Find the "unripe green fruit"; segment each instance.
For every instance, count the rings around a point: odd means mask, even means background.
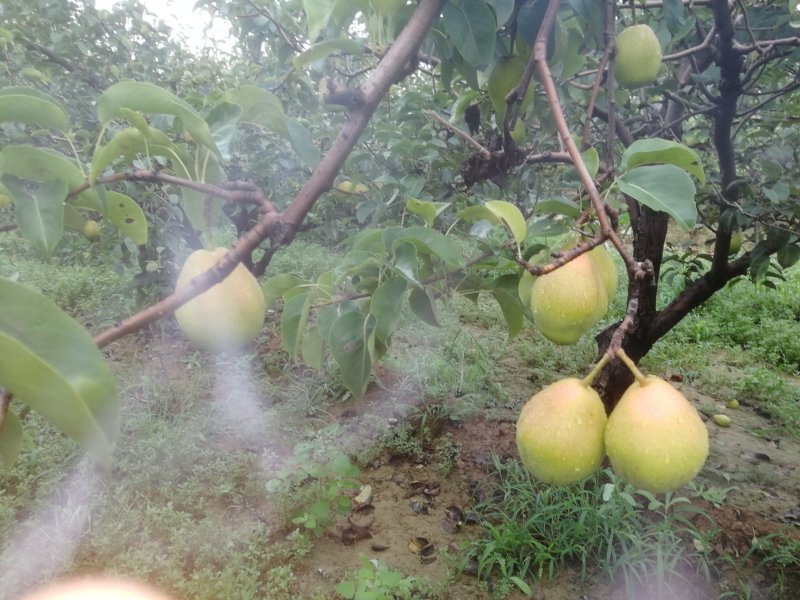
[[[742,236],[741,232],[737,230],[732,233],[731,236],[729,248],[729,255],[736,255],[740,251],[742,242]]]
[[[656,80],[661,66],[662,53],[660,44],[654,32],[648,25],[640,24],[628,27],[619,34],[616,40],[617,51],[615,62],[614,74],[617,81],[621,86],[628,88],[636,88],[651,84]]]
[[[623,395],[609,417],[605,432],[605,447],[613,468],[622,479],[641,489],[656,493],[666,492],[679,488],[695,477],[705,462],[709,449],[708,432],[697,411],[679,391],[662,379],[651,376],[645,377],[636,369],[637,381],[632,384]]]
[[[175,311],[176,320],[184,334],[196,345],[209,350],[228,350],[238,348],[252,341],[261,331],[266,311],[264,294],[255,277],[240,263],[225,279],[183,305]],[[175,289],[180,290],[219,261],[228,252],[224,247],[213,250],[197,250],[189,256],[181,271]]]
[[[87,220],[84,225],[83,232],[86,238],[92,241],[98,240],[101,236],[101,228],[100,224],[93,220]]]
[[[537,277],[532,287],[531,298],[531,308],[535,325],[545,337],[556,344],[565,345],[573,344],[605,315],[608,309],[608,287],[596,261],[586,252],[550,273]]]
[[[717,414],[712,417],[713,420],[718,426],[728,428],[726,427],[730,427],[732,421],[730,417],[726,415],[722,414]]]
[[[0,194],[0,209],[2,209],[7,208],[11,206],[13,201],[12,198],[7,195],[3,194]]]
[[[606,415],[603,403],[596,392],[584,381],[574,378],[566,378],[551,384],[533,396],[524,406],[519,416],[516,431],[516,443],[522,462],[534,477],[547,484],[564,485],[579,481],[598,469],[604,455],[604,431],[606,424]]]

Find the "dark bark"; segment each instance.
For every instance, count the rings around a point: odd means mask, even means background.
[[[629,298],[636,297],[639,301],[633,324],[622,341],[622,347],[635,364],[665,335],[689,313],[701,305],[734,278],[747,273],[751,260],[749,253],[730,264],[728,254],[731,232],[718,228],[713,260],[707,273],[687,286],[669,305],[660,311],[656,309],[657,288],[668,222],[668,216],[643,207],[637,212],[632,212],[635,260],[652,262],[653,277],[650,281],[634,282],[629,286]],[[731,133],[736,113],[736,107],[742,92],[741,77],[744,57],[734,49],[734,30],[730,7],[727,0],[711,0],[717,34],[714,45],[714,60],[720,68],[721,76],[714,111],[710,114],[713,120],[712,137],[718,160],[723,200],[727,205],[733,205],[738,198],[735,150]],[[594,384],[604,401],[607,411],[611,410],[633,380],[631,373],[620,361],[611,361],[595,380]],[[601,353],[607,350],[617,323],[599,334],[596,339]],[[677,103],[670,102],[666,106],[666,114],[679,115],[683,108]],[[680,128],[673,128],[670,133],[677,138],[681,132]]]

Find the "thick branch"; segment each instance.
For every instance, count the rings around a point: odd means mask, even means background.
[[[405,27],[361,89],[364,103],[352,112],[331,147],[314,172],[284,213],[283,219],[285,223],[296,229],[319,197],[333,185],[334,179],[363,132],[380,101],[399,76],[406,71],[406,66],[411,63],[432,24],[439,16],[445,0],[422,0]]]
[[[268,209],[258,223],[237,241],[231,250],[210,269],[192,280],[188,285],[158,303],[102,332],[94,338],[97,345],[102,347],[172,312],[183,304],[225,278],[245,256],[249,255],[267,238],[272,239],[271,251],[289,243],[303,220],[321,194],[331,187],[334,179],[381,100],[394,82],[405,73],[431,25],[439,15],[445,0],[421,0],[420,4],[393,45],[362,88],[364,103],[352,112],[330,149],[305,185],[282,215]],[[163,176],[155,177],[149,172],[139,173],[141,181],[169,181]],[[200,191],[224,197],[225,190],[215,186]],[[186,185],[185,181],[175,177],[170,183]],[[120,179],[130,178],[131,174],[121,174]]]

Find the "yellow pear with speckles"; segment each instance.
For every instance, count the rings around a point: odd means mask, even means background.
[[[516,430],[516,441],[519,454],[524,465],[535,478],[545,483],[555,485],[567,485],[584,479],[598,469],[604,456],[604,433],[607,420],[604,406],[598,394],[590,386],[592,380],[606,362],[605,356],[586,379],[568,378],[557,381],[535,394],[524,406],[518,418]]]
[[[641,489],[656,493],[671,491],[683,486],[695,477],[706,461],[709,450],[708,431],[697,411],[683,394],[666,381],[657,377],[643,375],[621,349],[618,354],[635,376],[636,380],[625,392],[609,417],[605,432],[605,445],[612,467],[621,479]]]

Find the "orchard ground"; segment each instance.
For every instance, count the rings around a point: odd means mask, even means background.
[[[608,469],[578,486],[551,490],[530,480],[518,465],[513,428],[520,407],[532,394],[561,377],[586,375],[595,357],[595,343],[588,335],[574,346],[556,347],[529,328],[509,342],[496,303],[460,299],[439,304],[440,329],[408,319],[362,400],[349,397],[331,365],[322,373],[289,362],[280,345],[279,306],[273,306],[258,343],[242,355],[210,355],[193,349],[168,318],[105,349],[117,380],[123,415],[122,433],[109,476],[84,466],[75,479],[82,452],[31,412],[21,411],[32,441],[4,477],[0,502],[0,590],[20,592],[59,574],[113,573],[151,582],[179,598],[320,598],[353,597],[358,589],[378,591],[374,598],[522,598],[527,585],[537,599],[676,598],[793,598],[800,583],[800,271],[796,266],[775,290],[741,281],[686,319],[644,358],[641,367],[674,383],[704,415],[711,437],[711,456],[696,481],[667,498],[648,498],[621,484]],[[93,245],[75,238],[48,263],[29,258],[27,247],[6,234],[0,254],[0,275],[40,289],[95,333],[134,310],[130,271],[113,272],[103,254],[116,242],[108,237]],[[277,256],[269,271],[316,275],[337,260],[330,250],[299,241]],[[26,543],[46,537],[47,549],[20,558]],[[620,295],[600,328],[621,316],[624,302]],[[720,412],[731,416],[730,428],[717,427],[709,417]],[[662,283],[664,298],[676,290]],[[736,398],[739,409],[725,407]]]

